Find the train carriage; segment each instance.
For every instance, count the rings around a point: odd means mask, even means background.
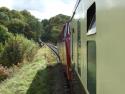
[[[59,37],[58,47],[59,51],[59,55],[61,60],[62,65],[63,64],[66,71],[65,70],[68,80],[71,80],[72,76],[71,78],[71,59],[70,55],[71,57],[70,46],[70,26],[68,21],[64,26],[62,31]]]
[[[125,37],[125,0],[77,0],[77,2],[73,12],[73,14],[69,22],[70,24],[70,49],[68,47],[68,50],[70,50],[70,56],[71,61],[70,63],[75,66],[75,70],[84,88],[85,88],[86,94],[124,94],[125,92],[125,49],[125,41],[124,43]]]

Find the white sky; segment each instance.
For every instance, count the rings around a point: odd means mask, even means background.
[[[32,14],[38,18],[41,19],[46,19],[44,18],[49,19],[51,17],[61,13],[62,14],[68,15],[71,16],[76,2],[76,0],[0,0],[0,7],[4,6],[9,8],[10,9],[22,10],[26,9],[32,13],[30,14]]]

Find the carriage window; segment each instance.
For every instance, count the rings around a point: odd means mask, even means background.
[[[96,6],[95,1],[89,8],[87,11],[87,35],[95,34],[96,32]]]
[[[81,30],[80,32],[81,25],[80,27],[80,20],[78,20],[77,25],[77,66],[79,75],[81,75],[81,64],[80,63],[81,57],[80,52],[81,54],[81,36],[80,38],[81,34]]]
[[[73,40],[74,36],[73,38],[74,28],[72,28],[71,37],[72,35],[72,44],[71,42],[72,46],[72,60],[73,58],[73,53],[74,55],[73,51],[74,47],[73,48],[74,42],[73,44],[74,41]]]
[[[96,42],[94,41],[88,41],[87,44],[87,86],[89,93],[90,94],[96,94]]]

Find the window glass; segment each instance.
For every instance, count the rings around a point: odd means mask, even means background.
[[[73,51],[74,47],[73,48],[74,42],[73,44],[74,41],[73,40],[74,36],[73,38],[74,28],[72,28],[72,33],[71,31],[72,39],[72,60],[73,58],[73,53],[74,55]]]
[[[87,44],[87,87],[90,94],[96,94],[96,42],[94,41],[88,41]]]
[[[81,35],[80,37],[81,33],[80,28],[81,28],[80,24],[80,20],[78,20],[77,25],[77,62],[78,72],[80,76],[81,74],[81,66],[80,62],[81,58],[80,54],[81,52]]]

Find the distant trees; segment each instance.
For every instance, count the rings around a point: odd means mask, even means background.
[[[30,14],[31,13],[26,10],[24,10],[20,12],[24,17],[25,22],[29,25],[30,30],[29,34],[30,32],[32,36],[35,41],[36,41],[40,38],[42,31],[42,25],[40,21],[32,15]],[[30,35],[30,37],[31,37],[31,36]]]
[[[14,34],[14,35],[17,34],[22,34],[29,39],[34,39],[32,40],[38,41],[38,40],[40,37],[42,41],[47,42],[52,42],[56,43],[59,35],[61,31],[63,26],[66,21],[68,21],[70,17],[69,16],[61,15],[63,14],[55,15],[57,16],[51,18],[48,20],[49,19],[44,19],[41,21],[33,16],[29,11],[25,10],[20,11],[14,10],[9,10],[9,9],[5,7],[1,7],[0,10],[0,24],[7,28],[9,33],[10,32]]]
[[[26,38],[27,37],[28,39],[32,39],[36,41],[39,39],[43,30],[42,31],[42,26],[41,21],[40,21],[32,15],[26,10],[21,11],[13,10],[9,10],[9,9],[5,7],[1,7],[0,10],[0,24],[1,24],[8,28],[8,31],[14,34],[24,34]]]
[[[51,26],[49,22],[49,20],[45,19],[41,21],[42,27],[43,27],[43,31],[41,37],[42,41],[44,41],[46,42],[50,41],[51,37]]]
[[[62,30],[63,26],[66,22],[67,21],[68,21],[70,17],[65,15],[60,14],[56,16],[49,19],[50,20],[45,19],[41,21],[43,22],[41,22],[43,27],[43,32],[41,38],[43,41],[51,42],[56,43],[58,39],[59,35]]]

